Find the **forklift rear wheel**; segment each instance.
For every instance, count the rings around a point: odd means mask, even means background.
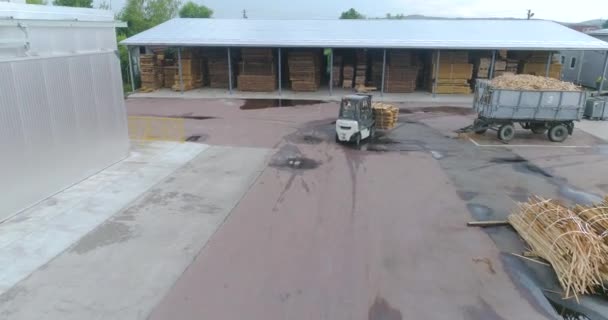
[[[335,142],[337,143],[341,143],[340,139],[339,138],[337,133],[335,136]]]
[[[513,138],[515,134],[515,130],[513,125],[511,124],[503,124],[498,130],[498,139],[502,140],[503,141],[509,141]]]

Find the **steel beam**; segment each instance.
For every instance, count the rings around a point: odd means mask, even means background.
[[[549,77],[550,69],[553,53],[551,51],[548,56],[548,58],[546,66],[546,75],[547,79]]]
[[[228,67],[229,85],[229,93],[232,94],[233,92],[233,83],[232,74],[231,55],[231,48],[229,47],[227,47],[227,56],[228,62],[227,60]]]
[[[278,73],[278,88],[279,96],[281,96],[282,92],[282,77],[281,73],[282,69],[282,65],[281,48],[278,48],[278,69],[277,67]]]
[[[330,52],[329,63],[330,65],[328,69],[330,70],[329,87],[329,95],[332,96],[333,94],[333,50],[332,48]]]
[[[432,96],[435,97],[436,97],[436,92],[439,72],[440,62],[440,50],[437,50],[436,53],[437,57],[436,58],[436,62],[434,75],[432,91]]]
[[[603,90],[603,85],[605,80],[607,69],[608,71],[608,51],[606,51],[606,56],[604,60],[603,73],[602,71],[601,78],[598,90],[598,94],[601,94],[602,88]]]
[[[576,83],[580,85],[581,81],[581,74],[583,66],[583,62],[585,54],[585,52],[586,51],[582,50],[579,56],[578,62],[577,75]],[[562,66],[562,68],[565,68],[565,66]],[[564,63],[567,63],[565,60]]]
[[[183,78],[182,64],[181,57],[181,47],[178,47],[178,68],[179,78],[180,88],[180,92],[183,96],[184,91]]]
[[[381,90],[381,96],[383,96],[385,84],[385,78],[386,60],[386,49],[383,49],[383,63],[382,67]]]
[[[133,68],[132,63],[132,57],[131,53],[132,47],[127,46],[128,60],[129,60],[128,63],[130,79],[131,87],[131,93],[135,92],[135,85]]]
[[[489,79],[493,79],[495,69],[496,55],[496,50],[493,50],[492,53],[492,58],[489,73],[488,77]]]

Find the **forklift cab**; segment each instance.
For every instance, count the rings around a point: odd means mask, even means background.
[[[342,97],[338,119],[336,122],[336,142],[355,142],[357,145],[362,140],[372,136],[375,132],[375,123],[372,110],[371,95],[350,95]]]

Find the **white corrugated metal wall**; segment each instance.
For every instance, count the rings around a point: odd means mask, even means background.
[[[102,27],[30,27],[27,40],[31,43],[29,50],[16,49],[12,58],[7,57],[7,50],[0,58],[0,144],[2,151],[0,162],[0,221],[37,202],[76,183],[126,157],[129,145],[119,60],[116,54],[113,25]],[[14,29],[4,26],[4,33],[14,33]],[[65,45],[61,51],[54,39]],[[66,32],[73,28],[72,37]]]

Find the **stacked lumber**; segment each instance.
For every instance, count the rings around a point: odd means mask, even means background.
[[[241,60],[238,65],[239,69],[238,73],[237,84],[238,90],[243,91],[268,92],[274,91],[276,89],[277,81],[275,65],[271,48],[243,48],[241,51]]]
[[[228,61],[226,49],[212,48],[206,48],[202,53],[207,63],[207,75],[209,87],[214,88],[229,88],[229,72]]]
[[[140,57],[140,64],[141,86],[141,91],[150,91],[155,90],[163,86],[163,76],[162,67],[159,66],[159,62],[155,54],[141,54]]]
[[[319,89],[321,77],[321,52],[317,50],[312,49],[310,50],[294,50],[289,52],[288,55],[289,80],[291,81],[291,89],[295,91],[316,91]]]
[[[416,88],[416,82],[418,75],[418,67],[411,51],[401,50],[390,51],[388,55],[388,63],[385,72],[385,91],[388,92],[403,93],[414,92]]]
[[[169,65],[163,67],[164,88],[171,88],[175,84],[174,83],[179,81],[178,76],[178,67],[173,65]]]
[[[521,73],[542,76],[546,75],[547,62],[549,57],[550,52],[534,52],[527,58],[523,64],[522,71]],[[549,77],[557,79],[561,79],[561,75],[562,67],[557,55],[553,55],[549,69]]]
[[[499,89],[526,90],[543,90],[566,91],[581,91],[580,87],[572,83],[542,76],[538,76],[522,74],[518,75],[510,74],[505,74],[505,75],[497,77],[491,80],[492,87]]]
[[[348,64],[345,62],[343,67],[342,74],[342,79],[343,79],[342,83],[342,87],[345,88],[351,88],[353,87],[354,75],[355,75],[354,68],[352,64]]]
[[[608,245],[605,239],[607,227],[606,218],[608,214],[608,201],[591,207],[578,206],[570,208],[557,201],[536,197],[532,197],[528,202],[520,203],[514,213],[508,217],[508,221],[531,248],[531,254],[542,258],[549,262],[555,271],[559,281],[565,292],[565,298],[576,297],[578,300],[578,295],[593,293],[608,280]]]
[[[382,77],[383,59],[383,55],[381,54],[374,54],[373,56],[372,54],[371,76],[371,81],[373,85],[374,86],[380,88],[382,83]]]
[[[339,87],[342,82],[342,56],[334,56],[333,58],[332,75],[332,79],[333,83],[331,84],[335,87]]]
[[[378,102],[374,102],[372,105],[372,109],[375,121],[376,128],[384,130],[392,129],[396,126],[398,119],[399,109],[392,105]]]
[[[198,49],[184,48],[181,53],[181,62],[183,86],[184,91],[202,87],[204,82],[203,75],[203,61]],[[181,87],[179,75],[179,69],[178,71],[178,75],[174,77],[172,89],[175,91],[180,91]]]
[[[436,93],[443,94],[470,94],[471,92],[469,81],[472,77],[473,73],[473,65],[468,63],[468,53],[465,51],[441,51],[440,56],[438,75],[438,79],[435,79],[436,83]],[[434,53],[432,59],[431,78],[435,75],[435,71],[437,68],[437,62],[436,53]]]
[[[367,64],[367,54],[366,50],[357,50],[356,55],[356,64],[355,77],[354,82],[355,80],[355,86],[359,86],[361,85],[365,86],[366,82]]]

